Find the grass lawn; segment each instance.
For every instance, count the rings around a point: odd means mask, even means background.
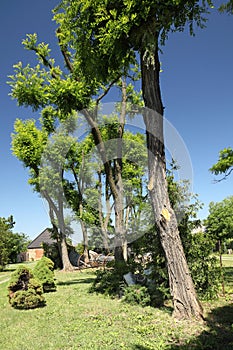
[[[69,350],[75,349],[92,350],[110,349],[114,350],[127,349],[137,350],[176,349],[186,350],[193,349],[217,349],[229,350],[233,348],[233,311],[232,296],[230,292],[225,297],[215,301],[203,303],[206,315],[206,322],[202,324],[195,321],[175,321],[171,315],[171,310],[169,306],[159,309],[149,307],[131,306],[120,301],[87,292],[95,276],[94,271],[76,272],[70,273],[56,272],[57,286],[57,292],[45,294],[47,305],[43,308],[25,311],[13,309],[8,303],[7,294],[7,288],[8,282],[3,280],[9,277],[11,270],[7,271],[0,273],[0,349],[7,350],[27,350],[31,349],[36,350],[42,349]],[[230,263],[227,259],[226,268],[226,275],[228,281],[228,291],[233,290],[233,257]]]

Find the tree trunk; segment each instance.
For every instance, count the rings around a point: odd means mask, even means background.
[[[155,224],[165,253],[167,264],[171,296],[173,300],[174,316],[178,318],[191,318],[193,315],[199,319],[203,318],[203,311],[196,294],[194,285],[188,267],[178,229],[178,225],[174,211],[171,207],[168,192],[166,176],[166,168],[165,151],[163,129],[163,108],[161,96],[159,77],[160,65],[158,53],[158,48],[154,52],[153,63],[145,59],[145,51],[141,51],[142,90],[145,106],[144,120],[146,127],[148,155],[148,165],[149,175],[148,188],[150,193],[155,220]]]
[[[121,175],[121,171],[118,172],[118,177],[116,185],[118,193],[118,197],[114,198],[115,220],[115,237],[116,235],[115,243],[114,256],[116,261],[124,261],[125,259],[125,251],[124,247],[125,239],[124,220],[123,199],[123,187]]]
[[[103,242],[103,246],[107,254],[110,252],[109,248],[108,237],[108,230],[107,232],[109,221],[111,216],[111,212],[110,197],[108,191],[108,183],[106,178],[105,189],[105,194],[106,212],[106,216],[104,219],[102,200],[102,188],[103,188],[102,184],[102,180],[101,169],[99,169],[98,174],[98,211],[102,237]]]
[[[89,258],[88,243],[88,237],[86,225],[83,221],[84,220],[80,220],[81,228],[83,236],[83,241],[84,249],[83,254],[84,258],[84,262],[87,263],[89,262]]]
[[[124,256],[126,257],[127,246],[126,244],[124,224],[124,217],[123,194],[122,167],[122,140],[124,131],[126,112],[126,103],[127,99],[126,88],[126,84],[125,79],[122,79],[122,97],[121,110],[119,118],[119,125],[117,138],[116,153],[116,158],[114,161],[114,173],[110,163],[107,159],[105,146],[102,137],[101,132],[96,121],[96,118],[92,116],[89,111],[84,111],[84,115],[87,121],[91,127],[94,140],[96,146],[101,157],[101,159],[104,165],[107,181],[110,187],[112,195],[114,200],[115,218],[115,230],[114,251],[115,261],[124,261]]]
[[[58,239],[59,251],[64,272],[65,271],[72,271],[73,267],[69,259],[67,246],[65,232],[65,225],[63,211],[63,205],[61,197],[59,200],[58,209],[48,193],[45,191],[41,192],[42,193],[44,197],[47,201],[49,206],[49,214],[51,222],[53,226],[56,230],[58,235]],[[57,226],[56,222],[55,217],[56,216],[58,224]]]
[[[62,232],[60,233],[61,237],[61,242],[60,240],[61,248],[61,254],[63,269],[63,271],[73,271],[74,269],[74,268],[69,259],[68,251],[66,242],[66,238],[64,234]]]
[[[66,238],[66,227],[64,217],[64,216],[63,198],[59,197],[58,202],[58,218],[57,216],[59,228],[59,232],[61,239],[61,255],[63,267],[63,271],[73,271],[74,268],[69,259],[68,251],[67,247]]]

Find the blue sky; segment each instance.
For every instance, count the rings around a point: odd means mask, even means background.
[[[217,159],[219,150],[225,147],[233,146],[233,71],[232,67],[233,57],[233,16],[220,15],[214,9],[204,30],[198,29],[194,38],[189,36],[188,32],[171,34],[163,50],[161,57],[163,72],[161,76],[161,85],[166,118],[182,137],[189,152],[193,170],[193,191],[199,195],[199,199],[205,204],[199,215],[201,219],[208,215],[208,206],[210,201],[220,201],[226,197],[233,194],[233,175],[227,180],[217,184],[213,183],[214,177],[208,170]],[[25,233],[32,238],[38,234],[46,227],[50,225],[48,215],[43,202],[27,183],[28,176],[27,171],[17,159],[11,154],[10,145],[14,122],[16,118],[26,118],[37,117],[28,109],[17,107],[16,102],[9,97],[10,88],[6,83],[8,75],[13,73],[12,65],[21,60],[24,64],[34,62],[33,54],[25,50],[21,44],[27,33],[37,33],[40,41],[49,42],[55,57],[58,53],[55,37],[55,24],[52,20],[51,10],[59,1],[51,0],[29,1],[3,0],[0,6],[0,25],[1,61],[0,80],[0,127],[1,172],[0,191],[1,195],[0,210],[0,217],[6,217],[12,214],[16,220],[15,231]]]

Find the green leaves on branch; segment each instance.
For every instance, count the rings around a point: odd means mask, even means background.
[[[211,0],[202,1],[202,2],[190,0],[188,1],[179,0],[159,1],[119,0],[114,2],[111,0],[85,0],[75,1],[63,0],[60,4],[54,11],[54,18],[60,27],[59,36],[59,40],[63,46],[69,46],[76,50],[76,57],[79,62],[79,67],[82,72],[90,77],[95,78],[104,82],[109,82],[120,73],[123,75],[128,72],[130,65],[135,64],[136,58],[135,52],[144,52],[147,59],[149,60],[153,59],[153,54],[158,48],[158,42],[164,43],[170,31],[183,31],[188,24],[191,34],[194,34],[194,25],[203,27],[206,21],[205,16],[213,5]]]
[[[228,2],[223,4],[219,7],[219,11],[222,12],[226,12],[230,14],[233,14],[233,0],[229,0]]]
[[[209,206],[209,214],[205,223],[207,230],[207,232],[213,236],[217,240],[221,240],[221,241],[225,239],[232,238],[233,236],[233,196],[231,196],[226,198],[222,201],[217,203],[211,202]]]
[[[36,34],[29,34],[23,42],[26,49],[35,51],[39,62],[36,66],[32,67],[29,64],[24,68],[21,61],[14,66],[14,75],[8,76],[11,80],[8,82],[12,89],[11,96],[17,100],[19,106],[31,107],[34,111],[47,106],[53,106],[57,109],[60,109],[66,115],[72,112],[72,110],[80,110],[87,106],[91,96],[94,91],[93,84],[87,84],[85,79],[71,74],[64,74],[59,66],[55,66],[55,60],[50,58],[50,50],[48,45],[44,43],[37,44],[37,38]],[[77,61],[75,67],[79,65]]]
[[[47,139],[48,135],[46,131],[38,129],[35,124],[35,120],[31,119],[24,121],[17,119],[14,126],[14,132],[12,135],[12,147],[13,153],[19,160],[23,162],[25,166],[34,170],[37,172],[39,166],[41,161],[42,154],[47,143]]]
[[[15,70],[15,74],[8,77],[12,80],[9,83],[12,89],[11,96],[17,100],[19,106],[32,107],[33,110],[37,110],[40,108],[45,106],[48,102],[49,97],[49,93],[48,86],[46,82],[49,78],[49,74],[39,65],[37,65],[33,68],[28,65],[23,69],[22,62],[19,63],[13,66]]]
[[[223,149],[219,153],[219,158],[216,164],[213,165],[210,169],[211,172],[216,175],[222,174],[224,175],[223,179],[224,179],[228,176],[229,176],[233,169],[233,150],[231,147]]]

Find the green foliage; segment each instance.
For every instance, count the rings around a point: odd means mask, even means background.
[[[233,1],[231,0],[228,1],[228,2],[221,4],[220,8],[219,6],[219,11],[222,12],[226,12],[230,14],[233,14]]]
[[[210,169],[211,172],[216,175],[222,174],[224,175],[223,179],[224,179],[228,176],[229,176],[233,169],[233,149],[229,147],[224,149],[219,152],[219,158],[216,164],[213,165]]]
[[[26,251],[26,248],[29,241],[27,236],[23,234],[14,233],[13,234],[12,229],[14,225],[13,217],[11,216],[8,218],[0,218],[0,264],[3,268],[10,262],[16,262],[17,260],[17,255],[22,252]]]
[[[18,254],[21,253],[25,252],[27,251],[27,247],[30,241],[29,242],[29,237],[22,233],[14,233],[11,235],[11,239],[9,243],[11,244],[11,248],[9,258],[10,263],[15,263],[17,262]]]
[[[55,60],[50,58],[50,50],[48,44],[42,43],[37,43],[37,34],[29,34],[23,42],[26,49],[35,51],[39,62],[34,68],[29,65],[23,67],[22,62],[14,65],[14,75],[8,76],[11,80],[8,82],[12,89],[11,96],[18,101],[18,106],[30,106],[35,111],[41,108],[45,108],[55,105],[58,109],[62,109],[63,113],[67,115],[73,111],[71,110],[80,110],[87,106],[91,96],[95,90],[93,87],[94,83],[87,85],[84,79],[81,79],[81,76],[77,79],[71,75],[63,73],[59,66],[55,66]]]
[[[146,286],[136,285],[138,284],[129,286],[123,288],[123,293],[124,295],[122,300],[132,305],[134,305],[138,304],[142,306],[143,307],[150,305],[151,301],[150,295]]]
[[[32,349],[36,350],[47,349],[81,349],[90,350],[94,348],[104,350],[115,350],[144,349],[148,350],[189,349],[231,349],[232,329],[232,316],[231,293],[227,302],[225,298],[210,302],[203,302],[206,319],[204,323],[193,320],[191,322],[183,321],[175,322],[171,314],[170,307],[156,308],[147,307],[143,308],[139,305],[132,305],[94,293],[88,293],[91,282],[95,277],[93,270],[87,269],[81,273],[73,272],[65,273],[55,272],[60,291],[47,295],[48,301],[46,307],[25,312],[17,311],[6,304],[6,283],[0,284],[0,310],[1,318],[0,341],[0,348],[5,350]],[[229,278],[232,287],[232,268],[229,267]],[[233,256],[229,262],[232,267]]]
[[[153,54],[158,48],[158,37],[163,45],[170,31],[183,31],[187,23],[192,35],[195,23],[198,26],[203,27],[206,21],[205,16],[208,12],[208,7],[213,5],[210,0],[204,1],[200,4],[199,1],[182,1],[184,0],[153,2],[147,0],[142,2],[138,0],[131,1],[120,0],[116,2],[109,0],[100,0],[96,1],[88,0],[84,0],[73,2],[67,0],[63,0],[59,6],[55,10],[55,20],[60,26],[58,37],[61,44],[65,47],[69,46],[77,51],[78,59],[77,67],[82,73],[87,75],[88,79],[95,78],[104,82],[113,80],[119,74],[123,75],[128,71],[130,64],[135,64],[135,51],[144,51],[144,59],[153,63]]]
[[[11,217],[7,219],[3,218],[0,218],[0,264],[3,268],[9,261],[10,251],[10,245],[9,243],[12,236],[11,228],[13,227],[13,217]]]
[[[54,273],[53,268],[54,270],[54,264],[52,260],[46,257],[42,257],[42,259],[38,261],[38,262],[34,268],[33,271],[34,276],[39,280],[42,285],[44,293],[45,292],[51,292],[56,291],[56,287],[54,277]]]
[[[84,247],[83,243],[78,243],[75,247],[75,251],[80,255],[82,255],[84,252]]]
[[[185,250],[188,263],[195,286],[200,298],[210,300],[216,298],[218,295],[220,284],[220,279],[221,275],[220,270],[218,265],[218,261],[215,255],[213,255],[214,245],[213,239],[206,233],[198,232],[200,233],[190,234],[188,236],[189,243],[185,245]]]
[[[43,290],[41,285],[39,281],[35,279],[31,271],[27,267],[21,266],[12,274],[11,280],[8,287],[8,291],[9,301],[12,307],[19,309],[30,309],[40,307],[45,305],[45,300],[43,296]]]
[[[61,257],[59,251],[58,245],[57,243],[49,244],[43,243],[43,246],[42,244],[44,251],[44,256],[48,258],[52,261],[54,265],[54,269],[58,269],[62,268],[62,264]]]
[[[209,214],[205,222],[206,228],[208,233],[213,237],[212,239],[224,241],[225,240],[233,237],[233,196],[231,196],[226,198],[222,201],[217,203],[211,202],[209,206]]]
[[[14,297],[11,298],[10,301],[11,306],[17,309],[31,309],[44,306],[45,304],[45,300],[42,294],[41,290],[41,286],[38,282],[38,281],[34,279],[30,279],[26,290],[19,290],[14,293]]]
[[[102,293],[102,294],[114,296],[120,296],[122,293],[122,287],[124,286],[123,275],[128,272],[129,272],[129,269],[125,263],[126,262],[112,262],[108,264],[107,263],[107,268],[103,270],[97,270],[96,273],[96,278],[93,283],[90,289],[90,292]],[[111,266],[111,268],[108,267]]]
[[[40,130],[36,127],[36,121],[32,119],[33,120],[28,120],[24,121],[17,119],[14,125],[14,132],[12,135],[12,147],[13,153],[19,160],[23,162],[25,166],[32,169],[37,173],[41,161],[41,157],[46,145],[48,136],[47,132]]]
[[[48,270],[54,271],[54,262],[49,258],[45,256],[43,256],[38,262],[36,266],[38,267],[42,266],[46,266],[50,269]]]

